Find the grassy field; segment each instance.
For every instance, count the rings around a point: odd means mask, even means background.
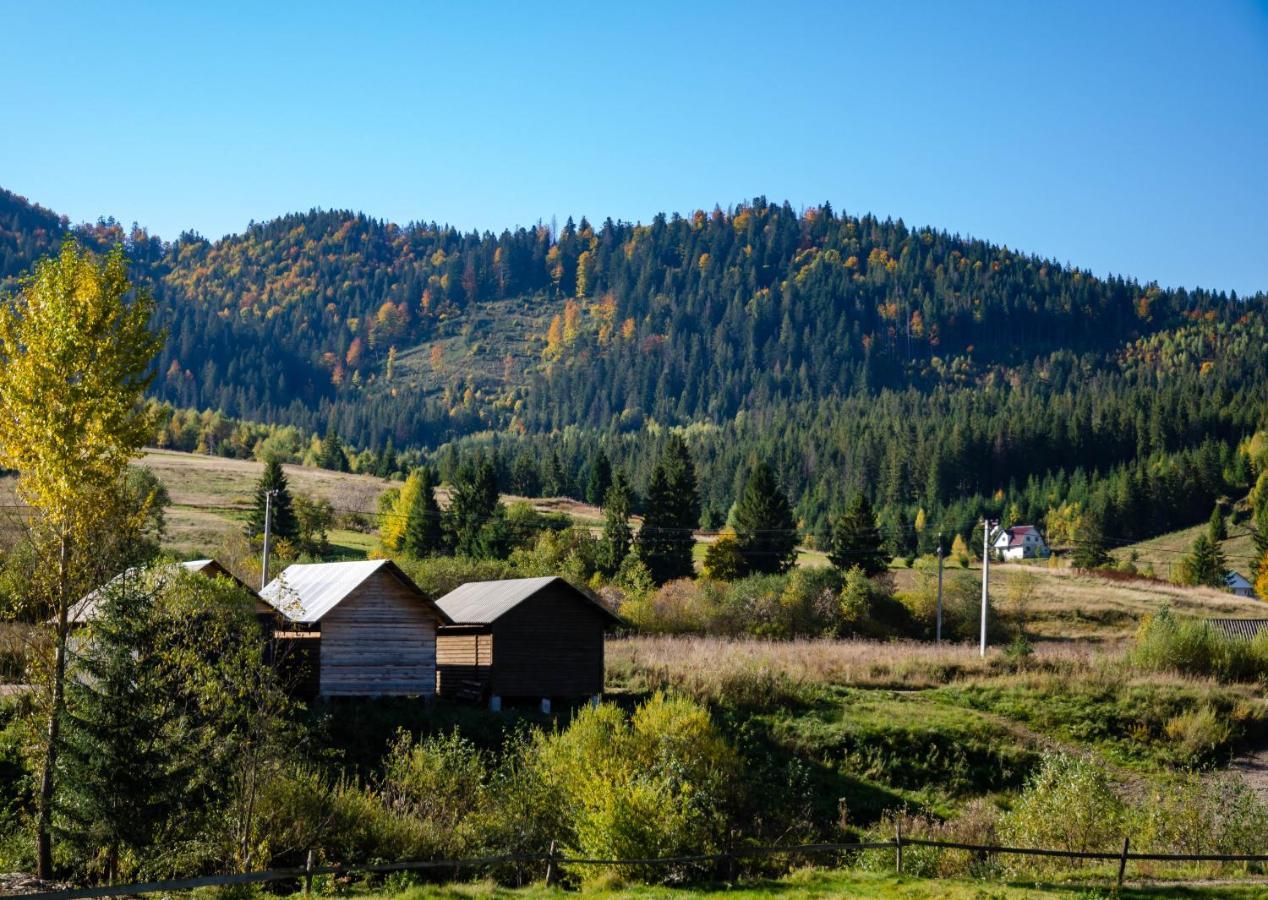
[[[1177,531],[1115,550],[1112,555],[1119,560],[1127,560],[1134,551],[1137,555],[1136,565],[1140,568],[1151,567],[1158,578],[1169,578],[1175,565],[1190,551],[1194,541],[1207,527],[1206,523]],[[1249,577],[1255,563],[1252,538],[1245,523],[1229,523],[1230,538],[1220,543],[1229,567]]]
[[[1090,884],[1008,884],[956,879],[924,879],[887,874],[846,870],[802,869],[783,878],[709,887],[679,888],[637,886],[572,891],[538,885],[516,889],[499,887],[490,882],[413,887],[377,893],[369,896],[407,900],[480,900],[485,897],[500,900],[544,900],[577,896],[658,900],[685,897],[761,898],[768,897],[810,898],[847,897],[970,900],[1039,900],[1043,898],[1086,898],[1115,896],[1127,898],[1163,897],[1182,898],[1247,898],[1268,896],[1268,887],[1262,884],[1185,886],[1156,883],[1140,886],[1126,885],[1122,891],[1111,891],[1109,878]]]

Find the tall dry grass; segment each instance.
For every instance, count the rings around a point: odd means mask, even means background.
[[[862,640],[805,639],[782,641],[726,637],[658,635],[630,637],[609,642],[607,650],[609,681],[638,690],[669,686],[699,697],[721,699],[723,695],[744,700],[746,694],[773,691],[794,697],[822,684],[899,689],[918,689],[938,686],[960,679],[1011,674],[1022,670],[1037,673],[1072,673],[1090,669],[1118,652],[1091,645],[1041,644],[1032,655],[1018,660],[1001,649],[991,649],[983,660],[976,646],[963,644],[935,645],[912,641],[885,642]]]

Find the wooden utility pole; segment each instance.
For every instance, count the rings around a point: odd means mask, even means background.
[[[278,491],[274,489],[265,491],[265,509],[263,539],[263,558],[262,565],[261,590],[265,588],[269,581],[269,568],[271,544],[271,505],[273,497],[277,495]]]
[[[943,536],[940,531],[938,538],[937,554],[938,562],[937,591],[936,616],[936,643],[940,645],[942,638],[943,600]]]
[[[983,522],[984,529],[983,546],[982,575],[981,612],[980,621],[980,654],[984,659],[987,648],[988,604],[988,588],[991,521],[984,517]]]

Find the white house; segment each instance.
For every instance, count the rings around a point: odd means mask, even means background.
[[[1225,573],[1225,582],[1229,591],[1240,597],[1254,597],[1254,589],[1252,584],[1245,577],[1238,573],[1231,570]]]
[[[1017,525],[997,531],[992,543],[993,549],[1002,559],[1009,560],[1048,557],[1049,549],[1037,528],[1031,525]]]

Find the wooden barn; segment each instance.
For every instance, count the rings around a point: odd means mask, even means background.
[[[430,601],[403,571],[389,559],[365,561],[291,565],[260,593],[287,621],[289,630],[277,636],[306,644],[317,677],[309,692],[325,696],[408,696],[433,697],[436,689],[437,627],[451,620]]]
[[[620,621],[614,614],[558,576],[468,583],[443,596],[436,604],[453,622],[440,628],[437,647],[437,688],[442,696],[469,699],[488,698],[493,709],[500,708],[502,699],[536,699],[546,706],[551,698],[599,697],[604,689],[604,630]]]

